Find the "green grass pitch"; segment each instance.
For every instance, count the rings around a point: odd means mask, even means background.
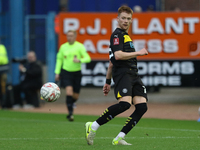
[[[84,124],[88,121],[94,121],[99,117],[97,116],[75,115],[75,122],[67,122],[65,114],[34,113],[10,111],[8,110],[0,110],[0,149],[5,150],[67,150],[119,150],[123,149],[127,150],[131,150],[135,149],[140,150],[195,150],[200,149],[200,123],[196,121],[173,120],[161,119],[150,119],[142,118],[138,124],[126,137],[126,141],[134,145],[128,146],[113,146],[111,143],[113,138],[118,134],[125,122],[127,118],[117,117],[98,129],[96,137],[92,146],[87,145],[85,138],[85,131]]]

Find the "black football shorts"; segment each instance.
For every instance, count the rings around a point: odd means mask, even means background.
[[[67,70],[62,70],[62,78],[61,80],[63,81],[61,81],[63,85],[63,87],[70,86],[74,87],[73,88],[73,90],[75,93],[79,93],[81,88],[81,80],[82,76],[81,71],[71,72],[65,71]]]
[[[114,80],[115,82],[114,92],[116,99],[118,99],[125,96],[132,96],[132,98],[135,96],[140,96],[145,97],[147,101],[148,101],[146,89],[142,81],[139,76],[136,77],[129,74],[127,74],[117,77],[116,76]]]

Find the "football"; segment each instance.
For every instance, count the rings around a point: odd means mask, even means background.
[[[59,99],[61,92],[60,94],[60,89],[57,84],[56,84],[52,82],[47,82],[49,83],[46,83],[42,86],[40,91],[41,99],[46,101],[49,102],[54,102]]]

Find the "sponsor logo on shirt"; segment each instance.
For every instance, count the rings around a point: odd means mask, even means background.
[[[124,43],[132,41],[130,37],[128,36],[130,35],[124,35]]]
[[[119,38],[114,38],[113,41],[114,46],[115,45],[119,45]]]
[[[134,48],[134,46],[132,42],[128,42],[130,43],[130,47],[133,48]]]

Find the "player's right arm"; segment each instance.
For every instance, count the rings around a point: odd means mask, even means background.
[[[113,65],[111,61],[109,61],[109,64],[106,76],[106,79],[111,80],[112,75],[112,71]],[[103,87],[103,92],[105,96],[107,96],[110,90],[111,86],[110,84],[105,83],[105,85]]]
[[[106,76],[106,79],[111,79],[112,77],[112,71],[113,65],[111,61],[109,61],[109,64]]]

